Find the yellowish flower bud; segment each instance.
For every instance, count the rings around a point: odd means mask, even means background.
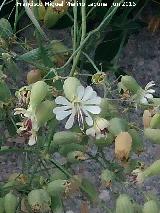
[[[143,114],[143,122],[144,128],[148,128],[150,126],[151,118],[152,120],[152,115],[150,111],[149,110],[145,110]]]
[[[132,138],[128,132],[123,132],[121,133],[116,137],[115,142],[115,154],[117,158],[117,159],[122,160],[127,160],[129,156],[131,150],[132,144]]]
[[[27,82],[28,84],[32,84],[36,82],[41,80],[42,78],[40,70],[36,69],[32,70],[27,73]]]

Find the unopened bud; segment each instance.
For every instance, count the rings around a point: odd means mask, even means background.
[[[121,79],[121,82],[124,87],[131,92],[131,93],[136,94],[139,89],[141,88],[135,79],[131,76],[125,75],[127,76],[123,76]]]
[[[123,132],[121,133],[116,137],[115,142],[115,154],[117,158],[117,159],[122,160],[127,160],[129,156],[131,150],[132,144],[132,138],[128,132]]]

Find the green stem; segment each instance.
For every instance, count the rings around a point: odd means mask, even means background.
[[[82,51],[83,55],[85,55],[88,60],[92,65],[97,72],[101,72],[100,71],[93,61],[88,55],[89,54],[87,54],[83,52]]]
[[[73,52],[77,51],[76,50],[77,42],[77,2],[78,1],[74,0],[75,6],[73,8],[74,18],[74,22],[73,37]]]
[[[81,12],[82,18],[82,28],[81,41],[80,43],[81,45],[84,40],[86,35],[86,0],[82,0]],[[73,76],[78,62],[80,57],[81,51],[80,49],[75,57],[74,56],[73,64],[70,74],[70,76]],[[77,31],[76,32],[77,34]]]

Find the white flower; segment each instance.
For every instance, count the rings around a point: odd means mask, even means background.
[[[97,139],[99,139],[105,137],[106,137],[107,133],[108,125],[109,127],[109,122],[105,119],[99,117],[94,120],[94,125],[93,127],[86,130],[86,135],[93,137]]]
[[[154,81],[152,81],[150,82],[146,85],[144,90],[142,89],[140,89],[138,93],[135,97],[136,101],[137,101],[141,104],[148,104],[148,101],[153,99],[153,93],[155,93],[155,90],[150,88],[156,85],[155,84]]]
[[[62,120],[67,117],[69,116],[69,117],[65,125],[66,130],[67,129],[70,129],[73,125],[76,117],[76,120],[77,118],[80,127],[82,127],[84,124],[84,120],[90,126],[94,125],[93,124],[93,120],[90,114],[99,114],[101,110],[100,106],[101,100],[102,99],[96,95],[98,94],[94,91],[93,91],[92,87],[88,86],[85,88],[82,86],[78,86],[76,92],[75,97],[71,100],[66,99],[65,97],[59,96],[55,99],[55,101],[58,105],[62,105],[63,106],[56,107],[53,111],[56,115],[56,119],[58,120]]]
[[[15,112],[14,115],[20,114],[23,118],[23,121],[16,124],[19,126],[20,126],[18,130],[17,131],[18,134],[23,134],[29,136],[29,139],[28,144],[31,146],[35,144],[37,140],[37,132],[39,128],[38,126],[36,117],[34,113],[28,109],[29,110],[27,110],[23,108],[15,108]]]

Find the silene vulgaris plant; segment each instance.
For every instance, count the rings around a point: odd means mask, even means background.
[[[138,212],[159,213],[159,200],[153,196],[148,196],[144,204],[139,204],[133,200],[126,194],[115,191],[114,187],[118,184],[125,188],[126,185],[139,187],[149,178],[156,175],[160,175],[160,159],[146,166],[137,159],[144,151],[143,138],[147,139],[156,144],[160,144],[160,99],[155,94],[156,84],[152,81],[143,87],[133,77],[126,74],[117,77],[112,73],[118,70],[118,58],[125,39],[123,38],[119,49],[116,55],[107,67],[103,67],[103,61],[96,61],[96,47],[103,41],[105,28],[113,28],[117,19],[116,13],[121,14],[123,18],[127,24],[126,10],[122,10],[117,6],[107,7],[104,16],[92,29],[88,27],[91,15],[95,8],[88,8],[86,0],[82,0],[83,6],[68,7],[68,1],[64,1],[63,7],[55,6],[54,10],[51,6],[36,8],[24,6],[25,12],[28,16],[35,29],[35,35],[38,48],[30,50],[20,55],[12,51],[12,45],[17,42],[16,34],[7,20],[3,18],[0,21],[0,28],[4,29],[0,35],[0,50],[2,65],[0,72],[0,100],[1,120],[8,120],[13,123],[18,138],[23,139],[23,143],[18,147],[9,147],[4,143],[0,144],[0,154],[15,152],[22,154],[23,168],[21,172],[12,173],[4,183],[0,183],[0,213],[32,212],[39,213],[60,213],[67,212],[65,205],[66,200],[71,199],[77,194],[87,200],[85,204],[81,206],[81,213],[88,212],[90,205],[98,205],[103,212],[130,213]],[[52,28],[65,17],[71,18],[71,38],[72,48],[70,49],[64,45],[62,41],[49,41],[41,27],[41,23],[48,28]],[[13,80],[17,82],[20,71],[18,65],[21,61],[31,64],[34,68],[27,73],[26,85],[20,88],[16,86],[16,90],[9,86],[8,81],[9,71],[18,73],[12,76]],[[97,186],[84,175],[86,167],[91,164],[98,165],[96,180]],[[103,193],[100,193],[100,189],[107,190],[116,197],[115,205],[110,208],[103,198]],[[142,118],[140,123],[132,121],[133,115]],[[92,66],[92,71],[84,65]],[[55,0],[56,3],[62,3],[61,0]],[[17,17],[19,9],[15,11]],[[113,155],[111,160],[109,154]],[[125,2],[121,0],[119,4]],[[14,28],[16,29],[16,22]]]

